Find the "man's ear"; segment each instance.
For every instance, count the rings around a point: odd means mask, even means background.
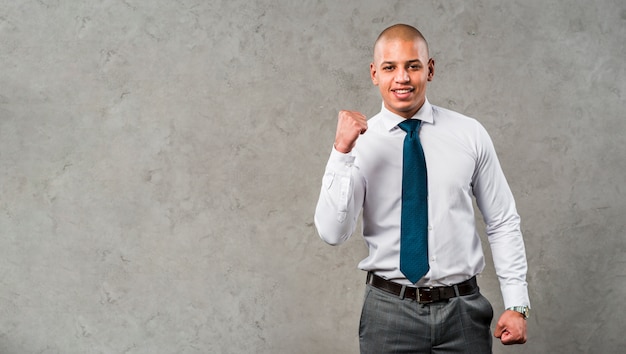
[[[430,58],[428,62],[428,81],[432,81],[434,76],[435,70],[435,62],[433,58]]]
[[[370,76],[372,81],[375,86],[378,86],[378,80],[376,76],[377,71],[374,63],[371,63],[370,66]]]

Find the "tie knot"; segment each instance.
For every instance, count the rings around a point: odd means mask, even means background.
[[[412,133],[416,132],[419,128],[421,123],[421,120],[415,119],[406,119],[397,125],[403,130],[408,133]]]

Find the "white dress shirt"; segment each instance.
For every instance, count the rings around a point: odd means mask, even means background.
[[[429,220],[428,246],[430,271],[415,285],[420,286],[439,286],[459,283],[481,272],[485,265],[481,242],[475,226],[473,195],[483,216],[496,270],[500,283],[505,306],[529,306],[526,278],[527,267],[525,250],[520,228],[520,221],[512,194],[502,171],[491,140],[483,126],[475,120],[455,112],[432,105],[427,100],[413,118],[423,120],[419,135],[427,165],[429,200],[428,204]],[[323,179],[321,191],[315,214],[315,224],[321,238],[331,245],[341,244],[351,236],[355,229],[359,215],[362,211],[363,235],[370,254],[358,264],[360,269],[373,272],[397,283],[412,285],[399,270],[403,143],[406,133],[396,125],[405,119],[390,112],[383,106],[381,112],[368,120],[368,130],[359,137],[353,150],[347,154],[332,150]]]

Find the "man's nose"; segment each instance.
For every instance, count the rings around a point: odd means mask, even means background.
[[[405,82],[409,81],[409,75],[407,70],[403,68],[401,68],[397,70],[395,80],[396,78],[396,82]]]

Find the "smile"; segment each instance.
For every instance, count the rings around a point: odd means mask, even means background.
[[[394,92],[398,94],[405,94],[413,91],[413,89],[398,89],[396,90],[391,90]]]

